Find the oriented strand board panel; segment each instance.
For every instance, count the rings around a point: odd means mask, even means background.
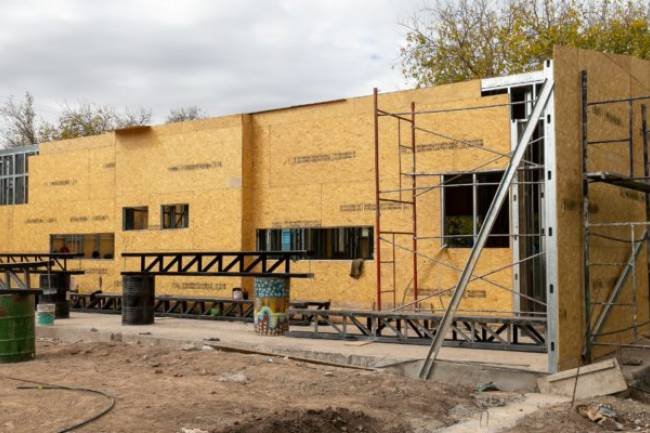
[[[373,122],[372,97],[363,97],[254,114],[232,116],[115,132],[94,137],[42,144],[39,156],[31,159],[29,205],[0,208],[0,224],[10,230],[0,233],[1,251],[47,251],[51,234],[115,233],[115,259],[78,261],[87,274],[74,277],[73,286],[82,291],[121,292],[120,271],[132,269],[136,263],[119,258],[122,252],[161,251],[254,250],[258,228],[373,226],[375,214]],[[454,140],[459,140],[506,153],[510,148],[510,125],[507,107],[495,107],[479,112],[458,112],[421,115],[417,125],[437,133],[416,132],[418,171],[457,172],[485,165],[486,169],[504,168],[505,158],[486,165],[495,155]],[[292,281],[292,296],[297,299],[331,299],[335,308],[372,308],[375,304],[375,262],[369,259],[360,279],[349,277],[351,261],[341,260],[298,261],[295,270],[315,273],[315,279]],[[470,250],[442,248],[440,238],[420,241],[419,276],[420,294],[433,296],[424,308],[443,309]],[[424,110],[504,103],[507,95],[481,97],[479,80],[462,83],[380,95],[380,106],[389,111],[407,111],[414,100],[418,110]],[[412,171],[410,150],[398,151],[398,141],[408,145],[410,134],[407,124],[398,125],[394,118],[381,118],[381,189],[404,188],[407,180],[398,171]],[[157,278],[158,294],[229,296],[233,287],[251,287],[250,281],[238,278]],[[512,308],[512,292],[477,279],[470,286],[460,311],[510,315]],[[397,239],[395,293],[384,297],[385,308],[412,299],[410,238],[402,236]],[[441,194],[436,187],[418,199],[419,236],[441,236]],[[189,228],[161,230],[161,205],[178,203],[189,204]],[[411,210],[405,205],[382,204],[384,228],[410,230]],[[512,248],[485,249],[476,271],[483,274],[512,262]],[[148,206],[148,229],[123,231],[122,208]],[[499,286],[512,288],[512,272],[508,268],[489,277]],[[389,243],[379,245],[385,258],[394,254]],[[392,286],[392,273],[384,266],[387,289]],[[429,177],[419,183],[437,185],[439,177]]]
[[[559,260],[559,369],[578,367],[585,339],[586,325],[583,286],[583,257],[581,151],[581,85],[580,72],[585,69],[588,74],[588,99],[592,101],[650,94],[649,63],[628,57],[562,47],[556,47],[554,52],[556,117],[558,250]],[[590,211],[592,223],[609,222],[646,221],[644,196],[636,192],[601,184],[593,184],[590,188]],[[590,140],[620,139],[628,136],[628,109],[626,104],[593,106],[589,109],[588,134]],[[629,174],[629,154],[625,143],[591,145],[589,150],[588,171],[603,170]],[[624,304],[638,303],[636,322],[644,324],[649,318],[648,275],[643,263],[648,262],[645,246],[638,260],[635,291],[630,279],[617,302]],[[608,264],[625,262],[630,253],[630,245],[591,236],[590,260],[594,262]],[[590,294],[595,303],[605,302],[621,270],[621,266],[592,266]],[[635,311],[628,306],[615,306],[601,331],[605,333],[632,326]],[[643,176],[640,103],[634,103],[634,153],[636,175]],[[620,228],[595,228],[591,231],[606,236],[630,240],[630,227]],[[622,332],[598,340],[602,342],[630,341],[631,332]],[[594,356],[604,355],[608,349],[601,346],[594,349]],[[594,305],[592,315],[592,324],[603,306]],[[643,228],[637,228],[634,235],[637,240],[643,235]]]
[[[252,115],[253,150],[244,154],[252,157],[254,200],[251,210],[251,230],[280,227],[324,227],[374,225],[375,209],[373,124],[372,97],[362,97],[349,100]],[[423,115],[418,119],[418,126],[438,133],[416,132],[418,171],[452,172],[472,169],[493,159],[495,155],[462,144],[455,140],[467,141],[507,153],[510,147],[510,128],[507,108],[500,107],[483,111],[479,116],[464,112]],[[370,308],[375,307],[375,262],[366,262],[363,276],[359,280],[349,277],[350,261],[312,261],[298,263],[297,269],[315,273],[315,280],[292,281],[292,294],[299,299],[331,299],[335,307]],[[441,240],[421,240],[419,250],[425,257],[418,258],[420,295],[435,295],[424,308],[443,309],[449,299],[448,289],[454,285],[468,255],[469,249],[449,249],[440,251]],[[479,80],[446,86],[380,95],[380,108],[392,111],[409,110],[411,100],[421,110],[492,104],[505,101],[505,95],[481,97]],[[400,189],[400,158],[403,171],[412,171],[410,151],[398,152],[398,142],[409,144],[410,131],[407,124],[398,125],[394,118],[381,118],[381,190]],[[487,311],[508,314],[512,311],[512,293],[478,280],[470,285],[467,297],[460,306],[463,312]],[[384,308],[412,299],[411,241],[408,236],[397,236],[395,294],[384,294]],[[418,198],[419,236],[432,237],[441,235],[440,195],[438,188]],[[383,203],[382,220],[385,230],[409,231],[411,227],[411,209],[406,205]],[[476,273],[483,273],[512,262],[511,248],[486,249]],[[506,269],[490,277],[504,287],[512,288],[512,272]],[[383,266],[382,275],[387,290],[393,287],[392,273],[389,266]],[[392,245],[383,242],[380,246],[384,259],[393,258]],[[421,181],[421,185],[438,184],[438,176]],[[504,168],[503,159],[485,167]],[[402,176],[402,188],[409,181]]]

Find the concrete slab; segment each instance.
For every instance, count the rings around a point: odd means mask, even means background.
[[[298,338],[258,336],[253,330],[253,325],[244,323],[170,318],[156,318],[155,325],[135,326],[122,326],[121,316],[115,315],[72,313],[70,319],[57,319],[53,327],[37,327],[37,337],[58,338],[65,341],[106,341],[118,339],[125,341],[151,341],[160,344],[208,344],[220,349],[264,353],[363,368],[382,369],[392,373],[416,377],[420,362],[426,355],[428,347],[422,346],[376,343],[352,346],[349,342]],[[444,347],[439,355],[440,360],[432,380],[472,386],[484,382],[493,381],[505,391],[532,391],[536,389],[536,380],[546,372],[546,354],[453,348]]]
[[[581,367],[577,369],[566,370],[556,374],[544,377],[539,379],[538,385],[542,393],[563,395],[571,398],[575,392],[575,399],[579,400],[591,398],[599,396],[615,394],[627,390],[627,383],[619,365],[616,359],[610,359]]]
[[[526,394],[523,399],[502,407],[490,408],[470,419],[440,430],[439,433],[495,433],[503,431],[515,426],[517,422],[541,408],[570,401],[569,398],[561,396],[540,394]]]

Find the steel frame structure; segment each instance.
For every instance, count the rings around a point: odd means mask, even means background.
[[[236,277],[272,277],[295,278],[311,278],[314,274],[291,272],[290,266],[292,261],[309,255],[309,251],[254,251],[252,252],[144,252],[122,253],[121,256],[126,259],[138,258],[139,271],[121,271],[122,275],[182,276],[213,276]]]
[[[16,264],[27,263],[46,262],[50,264],[49,266],[40,265],[33,273],[41,273],[64,272],[74,274],[80,274],[84,272],[80,270],[74,270],[68,269],[68,261],[71,260],[83,257],[83,253],[0,253],[0,264]]]
[[[254,300],[235,300],[227,298],[195,297],[167,296],[156,296],[154,304],[154,311],[156,316],[195,319],[253,322]],[[122,295],[98,291],[93,293],[70,293],[70,309],[74,311],[88,313],[121,314],[122,306]],[[293,325],[304,326],[309,325],[313,318],[315,310],[328,310],[331,305],[329,301],[291,301],[290,306],[290,320]],[[216,308],[218,313],[213,312]]]
[[[641,124],[641,141],[643,157],[643,174],[635,173],[635,131],[634,124],[635,102],[650,101],[650,96],[638,96],[605,100],[589,101],[588,94],[588,72],[584,69],[581,73],[581,117],[582,189],[583,249],[583,286],[585,327],[586,333],[584,342],[583,355],[586,362],[591,362],[593,355],[593,345],[616,347],[648,347],[642,345],[598,342],[599,337],[632,331],[635,343],[639,338],[638,331],[640,327],[649,323],[638,323],[638,301],[636,296],[638,288],[636,279],[638,258],[644,244],[648,253],[650,244],[650,176],[647,113],[647,104],[640,104]],[[591,184],[601,183],[643,193],[645,200],[645,221],[591,222],[590,198]],[[627,108],[627,136],[594,140],[589,140],[589,109],[596,106],[624,104]],[[592,146],[601,144],[622,144],[627,146],[628,160],[628,170],[625,174],[606,171],[591,171],[589,163],[589,150]],[[612,263],[596,262],[591,259],[591,240],[594,236],[607,241],[628,243],[630,247],[629,255],[623,263]],[[590,269],[597,266],[621,267],[621,271],[604,301],[592,300]],[[602,332],[603,327],[614,307],[631,309],[632,317],[632,325],[615,331]],[[629,230],[629,238],[622,238],[601,234],[598,229],[617,228]],[[632,300],[628,303],[617,302],[629,280]],[[592,315],[597,304],[602,306],[597,316]],[[650,265],[646,263],[646,271],[650,282]],[[642,229],[643,233],[639,237],[635,229]]]
[[[515,299],[524,298],[543,304],[545,311],[539,319],[547,324],[546,337],[544,341],[548,355],[548,370],[553,373],[557,368],[557,312],[557,245],[553,230],[556,221],[555,158],[554,126],[551,122],[554,116],[554,105],[553,92],[554,84],[552,63],[547,61],[542,72],[494,79],[495,88],[501,89],[534,84],[542,86],[538,97],[534,100],[448,109],[416,111],[414,102],[410,104],[410,111],[392,112],[380,108],[377,89],[374,93],[375,194],[376,198],[375,262],[377,275],[376,292],[378,310],[382,310],[382,294],[395,291],[396,248],[409,251],[414,262],[411,266],[414,300],[396,308],[417,307],[423,301],[438,295],[418,297],[417,257],[456,270],[460,274],[458,283],[443,292],[452,293],[452,297],[431,339],[431,349],[423,365],[421,377],[430,377],[437,354],[440,348],[449,337],[461,299],[468,284],[478,279],[498,288],[510,291]],[[444,188],[442,177],[450,173],[418,172],[417,159],[416,131],[449,140],[493,154],[494,158],[479,166],[461,173],[451,173],[460,175],[479,171],[488,165],[503,158],[510,160],[500,182],[494,199],[471,249],[465,266],[461,268],[434,258],[418,250],[417,239],[424,239],[418,235],[417,197],[438,188]],[[520,184],[517,180],[517,173],[523,170],[543,170],[544,206],[540,211],[543,222],[541,233],[520,233],[511,231],[510,237],[515,240],[525,236],[539,236],[544,250],[527,257],[512,257],[514,263],[483,275],[475,275],[474,270],[502,204],[515,193],[511,186]],[[425,115],[453,111],[472,111],[504,106],[511,107],[517,104],[527,104],[531,108],[527,113],[524,130],[520,135],[513,132],[511,152],[504,152],[483,147],[418,126],[415,121]],[[541,255],[545,265],[545,286],[546,302],[530,298],[518,291],[518,285],[513,290],[488,278],[491,274],[509,267],[516,268],[523,263]],[[381,167],[380,118],[394,118],[398,123],[399,189],[381,190]],[[382,205],[385,201],[398,203],[411,208],[412,226],[406,230],[385,230],[382,226]],[[530,144],[540,139],[533,140],[533,133],[542,120],[544,125],[544,163],[536,165],[525,159],[525,153]],[[387,264],[392,268],[392,290],[385,290],[382,280],[382,266]],[[402,149],[408,149],[411,156],[411,171],[403,171],[402,166]],[[438,176],[442,179],[438,184],[418,185],[417,177]],[[401,124],[407,124],[411,132],[409,145],[401,144]],[[383,242],[390,244],[393,252],[390,260],[382,259],[381,246]],[[398,236],[410,236],[412,243],[409,248],[396,242]],[[519,310],[508,313],[527,317],[533,315]],[[398,200],[385,195],[400,193]],[[403,176],[410,180],[404,188],[402,180]],[[479,313],[467,311],[464,317]],[[404,200],[403,191],[410,199]],[[513,119],[512,129],[517,126]]]
[[[426,313],[398,313],[371,311],[354,311],[304,310],[293,308],[291,312],[312,317],[312,330],[291,330],[288,335],[292,337],[343,340],[366,340],[387,343],[430,345],[434,339],[443,318],[443,315]],[[451,326],[451,332],[445,334],[443,346],[495,350],[502,350],[543,353],[547,351],[546,322],[545,317],[516,317],[470,316],[454,316]]]
[[[0,253],[0,271],[5,273],[4,281],[0,281],[0,289],[9,290],[12,288],[12,282],[21,289],[29,289],[31,286],[30,274],[50,274],[54,273],[83,274],[83,270],[72,270],[68,269],[68,260],[82,256],[81,254],[61,253]]]

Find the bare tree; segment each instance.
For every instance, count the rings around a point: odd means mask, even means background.
[[[133,111],[126,109],[122,112],[118,112],[112,106],[83,103],[76,106],[65,105],[55,125],[48,122],[41,127],[40,132],[43,141],[49,141],[96,135],[124,127],[149,124],[151,120],[151,111],[143,108]]]
[[[116,113],[115,122],[116,128],[123,128],[131,126],[138,126],[147,125],[151,123],[152,114],[151,110],[140,107],[134,111],[126,107],[122,113]]]
[[[23,100],[18,102],[14,101],[13,97],[9,97],[4,104],[0,105],[0,120],[5,126],[2,130],[1,135],[4,146],[11,147],[15,147],[35,144],[39,142],[37,132],[37,122],[32,94],[26,92]]]
[[[188,106],[170,110],[165,123],[171,123],[185,121],[201,119],[206,117],[205,113],[202,109],[197,106]]]

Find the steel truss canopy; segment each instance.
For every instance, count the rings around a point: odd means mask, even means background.
[[[248,252],[167,252],[123,253],[122,257],[126,259],[139,259],[138,271],[123,271],[121,275],[185,276],[212,276],[235,277],[270,277],[293,278],[313,278],[313,273],[301,273],[291,272],[291,262],[309,256],[309,251],[252,251]]]
[[[72,270],[68,269],[68,260],[77,259],[83,257],[83,254],[77,253],[0,253],[0,270],[11,270],[29,268],[31,273],[40,273],[63,272],[71,274],[83,274],[84,272],[80,270]]]

